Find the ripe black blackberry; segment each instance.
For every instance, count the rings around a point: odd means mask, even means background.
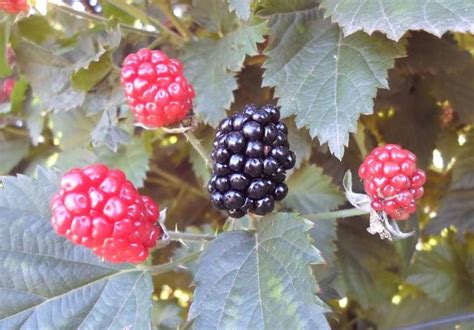
[[[229,216],[236,218],[243,217],[247,212],[251,212],[262,215],[272,212],[274,208],[274,202],[282,200],[287,194],[288,188],[284,182],[286,171],[294,167],[295,163],[295,153],[289,149],[287,136],[288,132],[285,124],[279,121],[280,117],[279,109],[272,105],[268,105],[258,108],[254,105],[247,105],[242,113],[238,113],[222,120],[218,127],[215,138],[211,155],[213,162],[212,176],[207,188],[211,194],[211,202],[217,209],[226,210]]]

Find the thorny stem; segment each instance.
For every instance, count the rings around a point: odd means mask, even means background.
[[[110,21],[105,18],[85,12],[75,10],[75,9],[67,5],[53,2],[49,3],[56,9],[65,13],[86,19],[93,22],[100,24],[106,24]],[[128,32],[151,36],[156,37],[160,36],[159,32],[143,30],[126,24],[120,23],[119,25],[121,29]]]
[[[163,0],[158,2],[158,6],[179,32],[185,42],[189,42],[192,38],[192,37],[189,31],[175,15],[174,15],[172,6],[170,1],[168,0]]]
[[[309,220],[314,221],[323,220],[327,220],[340,218],[344,218],[358,216],[368,214],[369,212],[356,208],[352,208],[350,209],[346,209],[335,211],[318,213],[314,214],[303,215],[302,217]]]
[[[185,241],[209,241],[214,239],[216,235],[210,234],[197,234],[187,233],[176,231],[169,231],[168,233],[171,240],[174,241],[178,241],[182,240]]]
[[[202,144],[195,136],[192,132],[188,131],[184,132],[183,133],[183,134],[202,158],[204,161],[206,165],[206,167],[210,167],[210,161],[208,157],[208,153],[205,149]]]
[[[181,266],[197,259],[202,252],[203,251],[197,251],[183,257],[167,263],[153,266],[144,266],[140,265],[136,268],[142,269],[148,271],[153,275],[157,275],[172,271]]]

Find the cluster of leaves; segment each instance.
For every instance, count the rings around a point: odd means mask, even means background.
[[[297,0],[224,0],[138,1],[109,0],[101,2],[101,13],[79,11],[66,5],[50,4],[46,13],[15,17],[0,14],[0,75],[17,79],[11,100],[0,107],[0,175],[23,173],[38,179],[23,176],[3,178],[0,196],[0,328],[150,328],[168,329],[191,324],[198,329],[239,328],[296,328],[315,329],[374,326],[384,329],[474,311],[474,224],[474,58],[474,4],[465,0],[401,1]],[[250,219],[230,221],[211,208],[204,187],[210,175],[205,162],[182,135],[134,128],[119,81],[119,64],[128,53],[143,47],[157,47],[184,61],[185,73],[197,91],[193,111],[200,123],[195,132],[205,149],[210,149],[214,128],[220,120],[246,103],[278,103],[288,125],[290,143],[297,156],[297,165],[287,180],[291,191],[276,213],[263,218],[249,231]],[[48,201],[57,186],[57,173],[47,168],[63,171],[98,161],[122,169],[133,182],[167,209],[167,225],[191,232],[220,233],[212,242],[176,243],[152,253],[148,267],[204,249],[198,261],[179,271],[153,276],[141,266],[104,264],[88,251],[56,236],[49,223]],[[347,207],[340,187],[345,170],[356,170],[362,159],[378,143],[398,143],[418,154],[419,166],[428,170],[429,181],[418,213],[405,226],[417,229],[417,236],[400,242],[385,242],[366,233],[367,218],[308,221],[308,215]],[[11,67],[7,61],[8,46],[15,51],[15,62]]]

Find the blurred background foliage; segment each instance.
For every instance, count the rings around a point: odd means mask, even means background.
[[[38,164],[63,170],[96,162],[102,162],[123,169],[132,181],[167,210],[167,227],[184,231],[210,233],[222,231],[227,219],[211,207],[206,189],[209,172],[199,155],[181,134],[168,133],[162,130],[146,131],[135,127],[127,108],[119,81],[119,65],[127,54],[142,47],[160,48],[172,56],[183,57],[192,76],[206,74],[202,71],[213,70],[218,79],[236,78],[234,83],[213,86],[199,103],[199,115],[211,124],[224,115],[227,103],[231,105],[229,112],[239,111],[246,103],[264,104],[277,102],[272,88],[262,86],[265,54],[270,37],[263,31],[253,40],[255,48],[241,51],[242,60],[226,63],[226,53],[205,53],[203,45],[186,43],[190,35],[216,43],[235,31],[238,21],[225,2],[212,0],[158,1],[90,0],[48,4],[46,13],[14,18],[2,15],[0,29],[0,73],[4,79],[12,78],[16,80],[13,92],[0,106],[0,174],[34,173]],[[417,214],[404,224],[406,230],[416,228],[416,236],[402,241],[388,242],[367,234],[368,219],[364,217],[318,222],[311,232],[316,247],[322,252],[327,264],[314,266],[313,270],[321,287],[320,297],[334,310],[327,317],[335,329],[386,329],[474,311],[474,83],[474,35],[448,32],[440,38],[426,32],[408,32],[404,38],[407,56],[398,58],[388,73],[388,89],[378,89],[372,115],[362,116],[341,160],[332,155],[327,145],[312,139],[306,128],[297,128],[292,117],[286,119],[290,129],[290,142],[298,157],[297,167],[289,178],[290,194],[280,208],[307,214],[327,211],[348,205],[342,195],[342,178],[346,170],[356,171],[364,156],[380,143],[398,143],[418,155],[418,165],[429,173],[425,195],[419,204]],[[153,324],[160,329],[173,329],[183,323],[193,295],[191,284],[194,265],[190,264],[188,268],[154,277]],[[150,263],[159,264],[201,248],[199,243],[183,245],[175,242],[164,249],[156,250]],[[194,132],[205,148],[210,149],[214,128],[201,122]],[[251,12],[264,12],[278,7],[278,1],[255,1]],[[446,328],[470,329],[474,323],[454,324]],[[263,21],[252,14],[253,25]],[[356,179],[355,190],[361,192],[361,184]],[[243,7],[239,15],[248,15]]]

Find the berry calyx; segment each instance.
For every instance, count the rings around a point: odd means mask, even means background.
[[[286,125],[279,121],[280,117],[279,109],[272,105],[268,105],[258,108],[253,105],[247,105],[242,113],[238,113],[222,120],[217,130],[211,155],[213,162],[212,176],[208,185],[208,189],[211,194],[211,202],[216,209],[225,210],[230,217],[239,218],[250,212],[263,215],[273,211],[275,202],[284,199],[288,192],[288,186],[284,183],[286,171],[294,167],[296,158],[294,152],[290,150],[287,135],[288,131]]]
[[[359,168],[358,173],[364,184],[364,189],[372,201],[371,205],[374,210],[378,212],[386,212],[393,220],[406,220],[410,215],[416,211],[416,201],[422,197],[424,192],[423,185],[426,181],[426,176],[424,171],[416,168],[416,156],[411,152],[402,148],[398,145],[388,144],[383,146],[375,148],[365,159]]]
[[[83,245],[91,249],[97,255],[108,261],[116,263],[123,262],[139,263],[147,258],[149,248],[153,247],[163,234],[163,230],[157,222],[159,215],[159,207],[150,197],[140,195],[132,183],[126,179],[125,175],[121,170],[111,169],[101,163],[81,168],[76,168],[69,171],[61,178],[59,191],[53,195],[50,206],[52,213],[52,226],[58,235],[64,236],[75,244]]]
[[[8,13],[13,14],[17,14],[28,10],[29,6],[26,0],[4,0],[0,1],[0,10],[2,10]]]
[[[158,50],[152,50],[143,48],[136,53],[130,54],[124,59],[121,71],[121,82],[125,89],[125,94],[129,105],[135,117],[136,122],[143,127],[153,129],[173,124],[179,122],[185,118],[192,107],[192,101],[195,95],[193,87],[188,82],[184,75],[181,62],[175,59],[171,59],[164,53]]]

